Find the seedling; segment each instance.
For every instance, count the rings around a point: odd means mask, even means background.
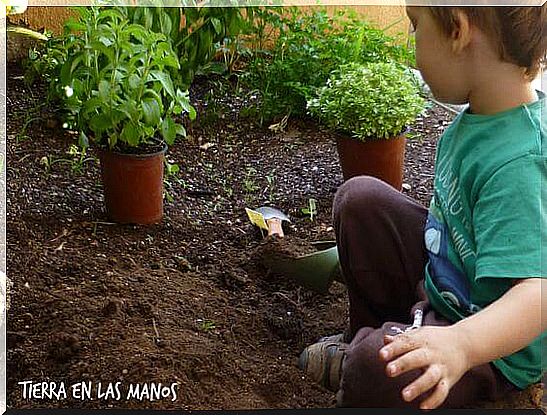
[[[166,200],[170,203],[174,201],[174,197],[172,195],[170,191],[173,186],[173,182],[184,185],[184,183],[182,179],[178,177],[178,173],[180,172],[180,168],[178,164],[174,163],[170,163],[165,159],[164,168],[164,196]]]
[[[54,164],[54,160],[52,156],[45,156],[40,159],[40,164],[42,164],[43,165],[46,172],[47,173],[49,173],[51,170],[52,165]]]
[[[409,139],[415,140],[419,143],[421,144],[424,141],[425,137],[424,135],[418,132],[407,132],[405,136]]]
[[[29,138],[27,132],[33,122],[38,121],[43,121],[43,118],[39,115],[41,110],[47,103],[42,103],[38,104],[26,114],[24,122],[22,127],[20,131],[16,135],[16,141],[19,142],[25,139]]]
[[[207,332],[211,331],[215,329],[216,329],[216,324],[212,321],[208,320],[204,320],[206,321],[203,321],[200,328],[204,331]]]
[[[46,173],[50,172],[54,164],[61,163],[70,164],[72,172],[80,174],[83,172],[83,168],[86,162],[95,160],[95,157],[87,157],[86,150],[85,148],[81,149],[75,145],[71,145],[67,153],[73,158],[55,158],[51,155],[42,157],[40,160],[40,164],[44,165]]]
[[[27,139],[30,137],[27,135],[27,131],[31,123],[42,120],[42,118],[38,116],[39,117],[33,117],[27,116],[23,125],[23,126],[19,132],[16,136],[16,141],[19,142],[23,140]]]
[[[67,153],[72,156],[72,159],[68,161],[70,162],[72,171],[76,173],[81,174],[84,166],[86,162],[96,160],[92,157],[87,157],[86,148],[80,148],[75,145],[71,145]]]
[[[275,185],[275,179],[274,172],[270,173],[266,177],[268,184],[268,199],[270,203],[273,203],[274,199]]]
[[[316,200],[312,198],[308,198],[308,207],[304,208],[301,209],[301,212],[305,215],[309,216],[311,221],[313,222],[314,218],[317,214],[317,209]]]
[[[259,188],[257,184],[256,183],[256,176],[255,178],[257,171],[253,168],[249,168],[247,171],[246,177],[244,180],[244,188],[246,193],[255,193]]]

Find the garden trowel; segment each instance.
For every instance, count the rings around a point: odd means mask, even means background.
[[[246,211],[251,223],[267,231],[269,236],[276,235],[280,237],[284,237],[282,226],[282,222],[285,221],[290,222],[289,217],[280,210],[268,206],[264,206],[253,210],[246,208]]]
[[[341,275],[338,252],[335,241],[321,241],[312,243],[318,251],[313,253],[299,256],[292,258],[291,257],[281,258],[277,256],[267,257],[263,258],[262,263],[274,273],[288,277],[300,284],[306,287],[322,293],[327,292],[334,279],[344,283]]]

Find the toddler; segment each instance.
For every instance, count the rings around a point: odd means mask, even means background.
[[[535,7],[406,7],[415,32],[417,66],[436,99],[449,104],[468,104],[438,140],[433,197],[428,210],[376,178],[362,176],[351,179],[340,187],[334,202],[334,221],[341,266],[348,290],[350,325],[344,334],[324,338],[302,351],[300,365],[310,378],[337,392],[339,407],[418,407],[425,409],[468,406],[481,399],[496,399],[506,393],[539,382],[544,372],[546,319],[542,319],[541,286],[547,270],[547,200],[547,124],[545,95],[530,84],[544,66],[547,48],[547,4]]]

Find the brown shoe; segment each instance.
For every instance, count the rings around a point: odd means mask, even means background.
[[[309,345],[301,354],[299,360],[299,368],[304,371],[307,376],[315,382],[332,391],[336,392],[339,388],[342,371],[342,365],[345,355],[345,351],[348,347],[347,343],[324,341]]]
[[[349,329],[345,329],[343,332],[338,334],[322,337],[317,340],[318,344],[320,342],[344,343],[348,343],[347,344],[351,343],[351,337],[349,331]]]

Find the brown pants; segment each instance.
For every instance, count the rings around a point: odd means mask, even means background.
[[[423,325],[444,326],[451,324],[431,308],[423,288],[423,274],[427,258],[423,235],[427,212],[426,208],[381,181],[371,177],[361,176],[349,180],[339,189],[334,202],[334,221],[342,271],[348,287],[350,324],[349,331],[351,341],[344,363],[340,390],[338,394],[338,407],[416,407],[424,397],[419,397],[409,404],[402,400],[401,390],[421,374],[420,370],[412,371],[390,379],[385,373],[385,365],[377,356],[385,334],[396,334],[392,327],[404,329],[411,323],[415,308],[423,309]],[[485,364],[469,370],[451,390],[443,407],[456,408],[469,405],[479,400],[497,398],[510,391],[515,389],[492,364]]]

